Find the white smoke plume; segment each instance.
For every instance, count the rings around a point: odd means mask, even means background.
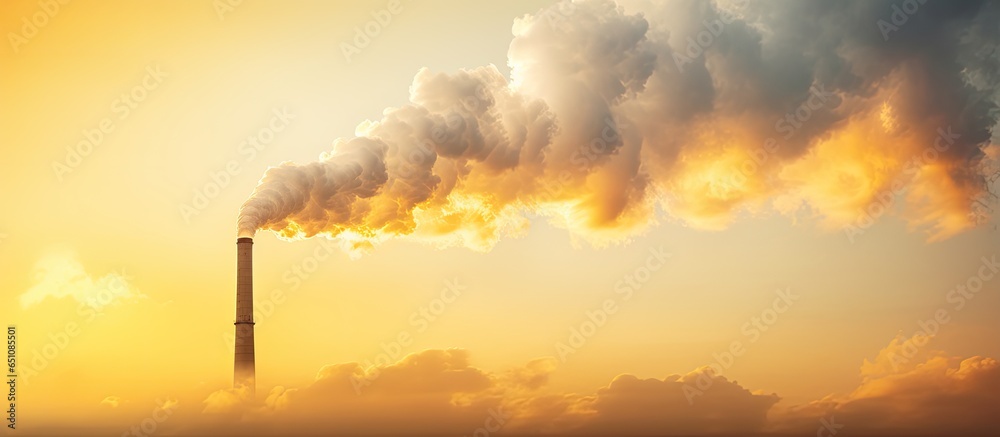
[[[419,70],[410,88],[410,105],[385,110],[382,120],[361,122],[354,137],[335,140],[332,150],[310,164],[285,163],[269,169],[240,211],[237,230],[242,237],[267,229],[289,239],[326,235],[363,247],[397,235],[488,251],[499,238],[523,232],[533,214],[549,218],[553,223],[598,244],[625,239],[663,219],[701,228],[720,229],[739,216],[773,213],[811,217],[827,229],[847,228],[872,218],[874,204],[890,210],[932,240],[945,238],[976,225],[973,201],[987,190],[984,161],[997,154],[997,107],[1000,96],[1000,7],[993,2],[907,1],[698,1],[616,3],[602,0],[559,3],[515,21],[508,56],[510,79],[492,65],[448,74]]]

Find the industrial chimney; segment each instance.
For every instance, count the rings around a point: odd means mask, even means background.
[[[237,289],[235,329],[234,389],[243,386],[249,387],[252,396],[255,391],[254,324],[253,317],[252,243],[252,238],[242,237],[237,239]]]

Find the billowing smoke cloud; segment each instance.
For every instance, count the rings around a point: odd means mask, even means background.
[[[247,237],[264,228],[289,239],[326,234],[358,247],[403,234],[445,245],[458,244],[486,251],[501,237],[525,231],[530,216],[539,215],[595,243],[620,240],[664,218],[700,228],[720,229],[742,214],[782,213],[792,217],[813,216],[823,227],[857,232],[884,214],[896,214],[933,241],[975,226],[974,200],[986,192],[985,160],[997,156],[997,106],[1000,99],[999,6],[989,2],[907,1],[790,2],[698,1],[616,3],[598,0],[559,3],[515,21],[508,57],[510,80],[492,66],[446,74],[421,70],[412,81],[409,105],[385,110],[382,120],[361,123],[354,138],[340,139],[316,163],[284,163],[268,170],[239,214],[239,234]]]

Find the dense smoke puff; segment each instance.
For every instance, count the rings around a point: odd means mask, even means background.
[[[660,207],[672,218],[700,228],[722,228],[740,211],[814,215],[828,229],[858,229],[899,204],[901,217],[933,239],[944,238],[976,225],[973,201],[985,190],[984,158],[996,155],[996,130],[1000,64],[996,3],[932,1],[902,10],[893,1],[801,2],[692,1],[616,3],[590,0],[560,3],[515,21],[509,53],[510,82],[493,66],[440,75],[420,70],[411,85],[410,105],[387,110],[382,120],[361,123],[356,138],[336,140],[332,151],[311,164],[284,163],[268,170],[239,215],[239,234],[246,237],[263,228],[290,238],[325,234],[367,244],[400,234],[487,250],[502,236],[525,230],[527,213],[545,215],[555,224],[594,242],[617,241],[652,224]]]

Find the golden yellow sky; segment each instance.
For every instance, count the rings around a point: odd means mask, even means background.
[[[948,162],[922,167],[908,196],[863,233],[852,236],[842,228],[875,194],[903,165],[896,150],[920,150],[935,128],[894,131],[891,110],[846,97],[831,131],[799,155],[779,153],[785,168],[768,170],[784,191],[763,187],[764,174],[736,188],[716,182],[716,172],[729,172],[730,136],[764,144],[754,127],[772,122],[767,116],[725,114],[669,127],[710,145],[642,165],[653,173],[672,175],[657,187],[676,195],[673,214],[655,204],[655,223],[598,245],[542,208],[523,214],[529,226],[485,251],[425,244],[414,238],[390,239],[360,256],[323,237],[286,242],[265,229],[254,238],[257,396],[270,409],[292,404],[293,415],[228,410],[233,359],[232,326],[235,298],[235,225],[237,213],[267,169],[283,162],[312,163],[339,138],[353,138],[359,124],[409,102],[415,75],[422,69],[439,74],[492,65],[506,77],[515,19],[550,6],[552,1],[466,2],[401,2],[388,24],[357,53],[345,57],[343,45],[392,2],[244,1],[230,9],[224,1],[17,1],[3,3],[0,30],[25,36],[23,19],[57,6],[33,36],[0,49],[0,142],[3,146],[0,228],[0,322],[16,326],[19,370],[17,433],[7,428],[4,435],[62,434],[69,429],[124,430],[148,417],[156,399],[177,401],[179,413],[164,422],[165,435],[187,435],[199,426],[259,422],[261,433],[300,415],[305,424],[328,411],[352,412],[367,421],[433,426],[445,406],[467,408],[448,433],[472,435],[495,399],[518,414],[511,429],[558,431],[604,412],[594,429],[613,429],[615,410],[632,401],[614,396],[635,378],[694,377],[739,340],[746,350],[721,372],[726,385],[780,396],[779,408],[823,409],[816,401],[832,394],[845,402],[873,393],[891,396],[907,384],[947,392],[944,383],[918,372],[961,368],[985,388],[997,383],[996,361],[958,363],[957,358],[1000,357],[999,278],[959,306],[952,290],[977,275],[1000,246],[993,219],[973,227],[950,213],[963,186],[938,190]],[[952,318],[919,354],[924,370],[892,368],[899,378],[877,373],[891,352],[943,308]],[[397,363],[370,397],[351,397],[345,363]],[[906,109],[923,82],[902,71],[871,94]],[[560,346],[610,301],[615,308],[593,335],[561,357]],[[557,77],[524,82],[532,96],[553,101],[565,98]],[[637,126],[675,109],[647,108],[642,102],[621,106]],[[682,94],[654,74],[644,92]],[[412,404],[430,409],[422,416],[379,414]],[[778,307],[787,309],[759,330],[753,320]],[[718,83],[717,96],[761,91]],[[580,190],[604,190],[609,176],[589,180]],[[774,403],[763,397],[737,410],[751,412]],[[551,105],[572,121],[575,102]],[[817,424],[790,413],[789,429]],[[704,429],[695,424],[677,430],[739,432],[742,428]],[[656,7],[636,5],[624,12],[661,13]],[[533,374],[545,375],[542,393],[530,381]],[[645,138],[651,143],[674,132],[665,129]],[[869,150],[868,143],[891,144],[884,153]],[[413,396],[394,399],[394,386]],[[723,207],[736,196],[743,209]],[[255,147],[246,137],[271,138]],[[413,341],[395,348],[400,335]],[[77,157],[85,140],[94,145]],[[785,305],[781,293],[798,296]],[[676,13],[698,8],[685,3]]]

